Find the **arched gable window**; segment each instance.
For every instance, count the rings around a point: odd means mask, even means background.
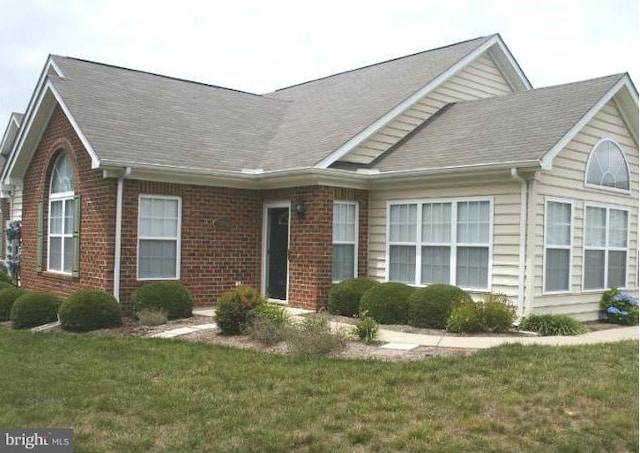
[[[56,159],[51,175],[49,198],[48,257],[48,271],[70,274],[74,271],[74,239],[77,235],[77,210],[78,206],[74,206],[78,201],[75,196],[74,188],[75,179],[72,161],[67,153],[63,153]]]
[[[586,184],[592,186],[597,186],[628,191],[629,189],[629,171],[627,162],[623,151],[616,143],[611,140],[603,140],[595,146],[590,155],[587,165],[586,180]]]

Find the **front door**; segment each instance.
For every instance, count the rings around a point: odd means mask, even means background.
[[[268,298],[287,301],[288,269],[289,229],[289,207],[268,207],[266,219],[267,223],[266,228],[266,253],[265,292]]]

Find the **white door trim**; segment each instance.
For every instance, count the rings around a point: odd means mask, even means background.
[[[263,208],[262,237],[262,254],[261,277],[261,294],[266,297],[267,279],[267,267],[268,263],[267,256],[268,232],[268,210],[271,208],[288,208],[289,212],[288,233],[288,248],[290,248],[291,218],[291,201],[271,201],[264,203]],[[287,304],[289,299],[290,277],[290,267],[287,259],[287,273],[286,296],[285,300],[268,298],[268,301],[277,303]]]

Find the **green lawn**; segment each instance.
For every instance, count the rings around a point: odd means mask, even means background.
[[[74,427],[76,452],[228,452],[336,451],[505,452],[638,452],[638,342],[566,348],[509,346],[496,348],[470,356],[429,359],[421,362],[392,363],[316,358],[284,357],[179,341],[56,334],[37,334],[0,329],[0,382],[0,427]]]

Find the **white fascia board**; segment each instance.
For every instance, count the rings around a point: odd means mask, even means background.
[[[327,168],[333,163],[338,160],[370,137],[429,93],[445,82],[487,50],[500,41],[499,35],[493,35],[485,41],[485,42],[420,89],[395,107],[365,129],[350,139],[335,151],[315,165],[316,168]]]
[[[608,102],[625,86],[630,90],[631,97],[634,97],[632,93],[635,89],[628,76],[629,75],[625,75],[609,90],[601,98],[555,145],[548,151],[544,155],[541,160],[542,168],[550,171],[553,167],[553,160],[564,148],[585,126],[604,106]],[[637,96],[635,98],[635,104],[637,109]]]
[[[100,167],[100,161],[89,141],[81,129],[73,116],[57,91],[51,82],[47,82],[47,88],[50,89],[75,131],[91,158],[91,168],[96,169]]]
[[[49,74],[54,73],[63,78],[63,74],[55,63],[51,55],[49,55],[47,60],[39,77],[38,81],[29,101],[27,108],[25,111],[18,137],[14,141],[13,146],[3,170],[0,181],[4,181],[6,177],[13,168],[17,152],[29,131],[33,122],[33,118],[44,96],[45,87],[45,83]]]
[[[511,87],[517,91],[521,91],[522,89],[529,90],[534,89],[520,66],[504,42],[499,35],[496,35],[497,39],[496,46],[490,50],[489,54],[494,62],[505,76]],[[499,49],[501,53],[495,51]]]
[[[12,113],[9,121],[2,138],[0,142],[0,154],[4,154],[5,150],[9,148],[14,140],[19,131],[19,123],[16,118],[14,114]]]

